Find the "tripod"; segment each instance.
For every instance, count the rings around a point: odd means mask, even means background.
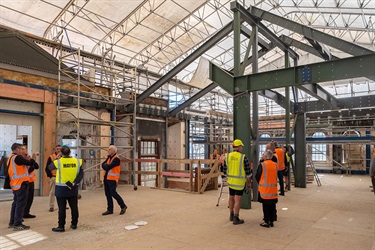
[[[219,203],[221,198],[224,185],[224,183],[227,183],[227,177],[223,176],[225,177],[221,176],[221,181],[222,179],[220,188],[219,193],[219,194],[216,206],[219,206]]]

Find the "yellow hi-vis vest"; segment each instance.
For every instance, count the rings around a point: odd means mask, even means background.
[[[278,193],[277,195],[278,190],[277,185],[277,164],[271,160],[267,160],[263,162],[262,163],[262,174],[259,183],[258,188],[261,198],[266,199],[274,199],[278,198]]]
[[[56,174],[56,185],[59,186],[66,186],[66,184],[69,180],[72,184],[73,183],[79,173],[81,165],[82,165],[82,159],[70,158],[61,158],[54,161],[54,164],[57,169]]]
[[[228,154],[227,153],[226,161],[227,169],[228,185],[231,189],[238,190],[243,190],[245,186],[246,180],[246,175],[244,167],[244,159],[245,155],[235,151]]]

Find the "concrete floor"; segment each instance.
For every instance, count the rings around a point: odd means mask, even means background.
[[[106,202],[103,190],[82,191],[83,198],[79,201],[80,218],[77,230],[69,229],[70,210],[68,210],[66,233],[53,233],[50,228],[57,226],[57,211],[48,213],[48,197],[36,197],[31,212],[36,215],[36,219],[26,219],[24,223],[32,227],[29,231],[15,232],[7,228],[11,201],[0,202],[0,249],[159,249],[309,249],[375,249],[375,195],[369,191],[370,180],[368,176],[345,176],[325,174],[321,176],[322,187],[317,187],[316,183],[308,184],[307,188],[294,188],[278,201],[278,220],[273,228],[265,228],[258,226],[262,218],[261,204],[253,201],[251,210],[241,210],[240,217],[245,220],[245,224],[234,225],[228,221],[229,213],[227,207],[227,188],[219,204],[216,208],[218,191],[209,191],[202,195],[173,191],[159,190],[141,187],[135,192],[131,186],[119,186],[119,191],[128,206],[128,210],[125,215],[119,215],[119,209],[117,205],[114,214],[106,216],[100,214],[106,210]],[[149,224],[130,231],[124,230],[125,226],[131,225],[138,221],[145,221]]]

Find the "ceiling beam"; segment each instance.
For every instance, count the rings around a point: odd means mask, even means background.
[[[375,53],[352,57],[331,61],[317,63],[288,68],[250,75],[235,77],[234,80],[234,86],[232,86],[231,91],[241,92],[246,91],[256,91],[264,89],[269,89],[280,88],[288,86],[299,86],[310,83],[317,83],[331,81],[361,77],[366,77],[372,80],[375,80],[375,73],[374,69],[375,61]],[[215,72],[224,71],[221,69],[215,69],[215,65],[211,64]],[[216,82],[221,85],[222,81],[219,79],[215,78]],[[230,83],[233,82],[227,77],[223,78]],[[222,72],[221,76],[226,76]],[[227,81],[224,85],[228,85]]]
[[[325,46],[325,45],[315,40],[311,39],[307,37],[304,38],[313,46],[313,47],[321,56],[323,59],[327,61],[332,60],[332,55],[329,51]]]
[[[231,2],[231,10],[234,11],[239,11],[242,19],[251,25],[256,25],[258,28],[260,33],[263,35],[272,42],[275,42],[279,48],[285,52],[288,52],[290,56],[294,59],[298,59],[299,55],[282,41],[279,37],[270,30],[263,24],[251,13],[245,8],[237,2]]]
[[[141,102],[153,93],[168,81],[170,80],[177,74],[191,63],[208,50],[216,44],[233,30],[233,22],[230,22],[210,38],[198,48],[193,52],[167,73],[164,75],[152,85],[141,94],[138,97],[136,101],[137,104]]]
[[[304,25],[298,23],[255,7],[251,5],[250,10],[251,14],[258,18],[279,26],[302,35],[303,36],[322,43],[329,46],[354,56],[369,54],[375,52],[355,44],[325,33]]]
[[[212,83],[208,85],[204,88],[191,97],[183,103],[178,106],[169,112],[169,116],[173,117],[174,116],[178,114],[181,111],[192,104],[192,103],[196,101],[205,95],[210,92],[218,86],[218,84],[213,82]]]
[[[284,35],[281,35],[280,38],[283,42],[290,46],[292,46],[299,49],[314,55],[323,59],[325,59],[315,48],[299,41]],[[331,54],[331,60],[334,60],[341,59]]]
[[[338,102],[336,98],[318,84],[307,84],[303,85],[299,85],[298,88],[309,94],[314,97],[332,106],[333,109],[337,109],[338,107]]]

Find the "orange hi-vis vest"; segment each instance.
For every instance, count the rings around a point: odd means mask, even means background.
[[[258,188],[260,195],[262,199],[274,199],[278,198],[277,177],[277,164],[271,160],[267,160],[263,162],[262,163],[262,174],[259,182],[259,186]]]
[[[57,154],[55,152],[54,154],[49,156],[49,157],[53,163],[57,158]],[[53,177],[56,177],[56,169],[52,169],[54,170],[50,170]]]
[[[17,155],[12,153],[8,161],[7,165],[9,166],[8,169],[8,173],[10,180],[10,185],[13,191],[14,190],[19,190],[23,182],[29,182],[29,175],[27,166],[23,165],[18,165],[15,163],[15,159]]]
[[[116,155],[118,154],[114,155],[112,159],[108,159],[107,162],[107,164],[109,164],[116,158],[118,158],[120,160],[120,164],[119,165],[114,167],[108,171],[107,176],[107,180],[115,180],[117,183],[120,177],[120,167],[121,161],[118,155]]]
[[[276,148],[275,151],[277,155],[278,161],[278,170],[281,171],[285,169],[285,156],[284,152],[282,148]]]

